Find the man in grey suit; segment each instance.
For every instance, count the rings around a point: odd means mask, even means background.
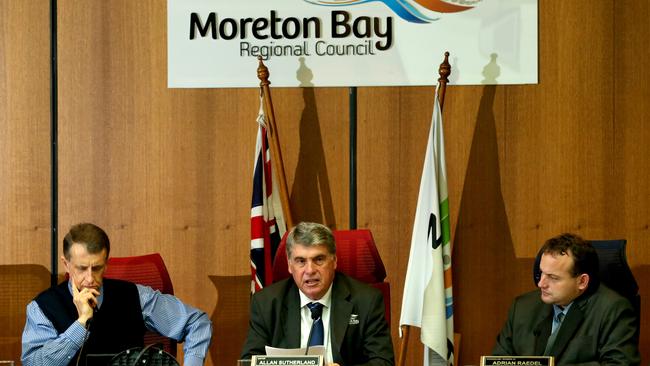
[[[241,354],[242,359],[265,354],[265,346],[284,348],[297,348],[320,343],[325,347],[325,363],[332,365],[363,365],[392,366],[394,362],[393,348],[388,325],[385,319],[383,297],[380,291],[336,271],[336,249],[333,234],[328,228],[320,224],[303,222],[297,225],[288,235],[286,248],[289,270],[292,277],[274,284],[255,294],[252,299],[248,335]]]
[[[547,241],[542,248],[540,267],[541,275],[538,285],[539,289],[516,298],[510,309],[506,323],[497,338],[497,343],[493,350],[493,355],[554,355],[556,365],[620,365],[630,366],[639,365],[637,314],[629,301],[598,281],[598,257],[594,247],[575,234],[562,234]]]

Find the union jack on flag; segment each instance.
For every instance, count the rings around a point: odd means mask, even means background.
[[[271,156],[268,143],[266,125],[266,119],[263,106],[263,100],[260,96],[260,110],[257,118],[258,128],[254,167],[251,218],[251,249],[250,253],[251,265],[251,292],[255,293],[272,282],[272,262],[286,228],[279,196],[278,190],[272,168]]]

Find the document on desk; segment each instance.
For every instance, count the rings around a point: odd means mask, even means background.
[[[319,346],[312,346],[308,348],[308,353],[306,353],[307,349],[305,348],[291,348],[293,349],[271,347],[269,346],[265,346],[266,355],[271,356],[283,356],[308,355],[318,355],[325,356],[325,347],[321,345]]]

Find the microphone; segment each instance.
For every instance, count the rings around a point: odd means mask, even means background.
[[[96,315],[97,317],[97,305],[93,306],[91,303],[90,305],[93,309],[93,317],[87,320],[86,321],[86,330],[90,329],[91,324],[92,325],[95,318]]]
[[[321,318],[322,314],[322,307],[318,307],[311,311],[312,325],[310,328],[310,331],[308,336],[306,349],[305,351],[305,355],[308,355],[308,353],[313,332],[315,323]]]
[[[320,307],[316,307],[312,312],[311,310],[311,317],[313,321],[316,321],[321,318],[322,314],[323,307],[322,306],[318,306]]]
[[[85,328],[88,330],[92,324],[95,316],[97,315],[98,310],[96,306],[95,306],[91,308],[93,308],[93,317],[88,319],[86,322],[86,324]]]

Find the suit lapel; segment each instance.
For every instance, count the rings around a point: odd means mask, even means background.
[[[293,348],[300,348],[301,324],[301,315],[300,300],[298,290],[295,284],[292,284],[287,294],[287,298],[284,303],[285,307],[283,310],[287,320],[284,323],[284,334],[288,343],[288,347]]]
[[[553,309],[552,305],[548,305],[542,313],[534,329],[535,341],[535,355],[543,355],[546,347],[547,342],[552,330]]]
[[[332,307],[330,310],[330,324],[332,351],[334,360],[341,360],[341,353],[340,353],[343,340],[349,324],[349,320],[354,306],[349,301],[350,291],[346,283],[342,281],[340,276],[337,274],[333,285],[331,303]]]
[[[554,343],[550,353],[558,359],[584,320],[584,314],[583,307],[585,302],[575,303],[569,310],[559,329]]]

